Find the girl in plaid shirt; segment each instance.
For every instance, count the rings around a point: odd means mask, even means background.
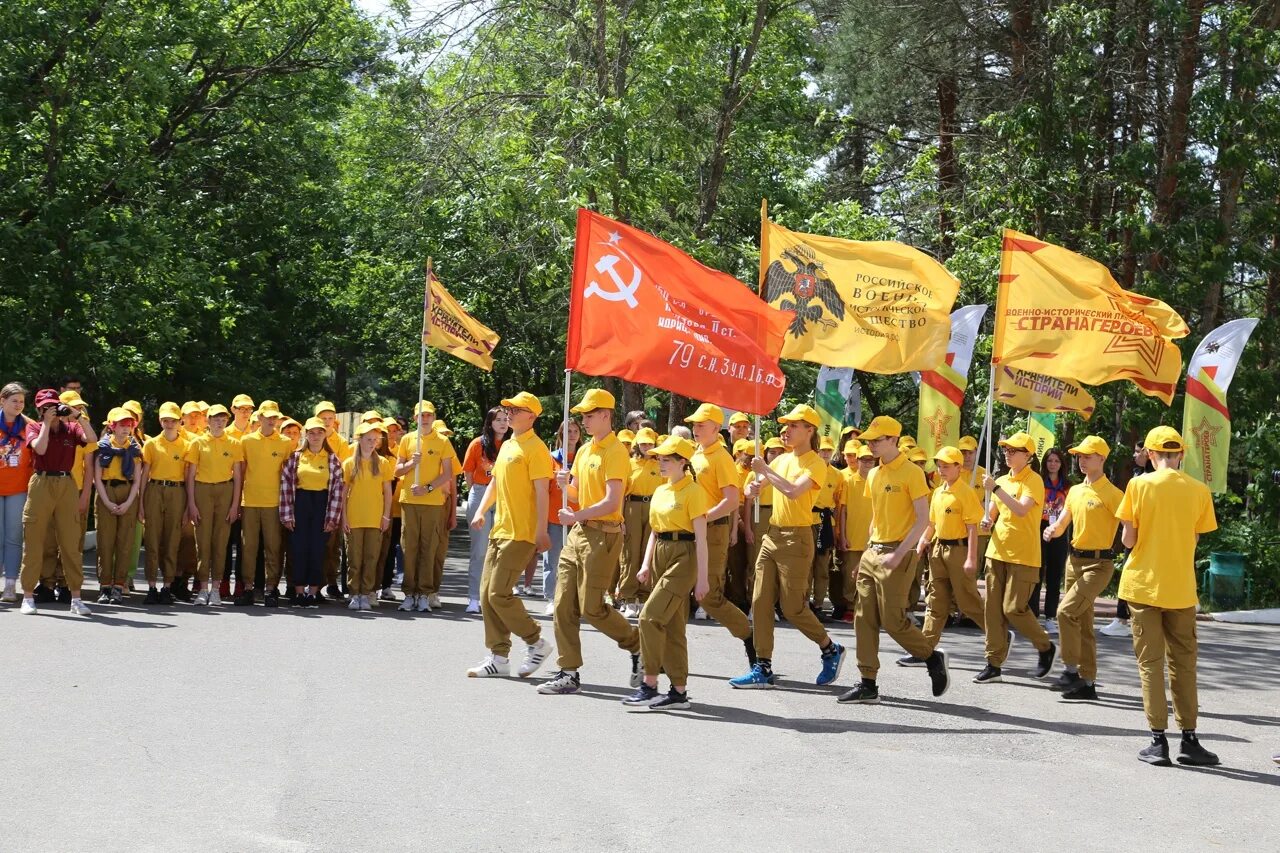
[[[294,570],[295,607],[318,607],[317,593],[324,582],[324,562],[328,538],[341,525],[343,482],[341,460],[326,445],[326,426],[318,417],[312,417],[305,425],[305,442],[285,463],[282,471],[280,491],[280,521],[291,533],[290,540]]]

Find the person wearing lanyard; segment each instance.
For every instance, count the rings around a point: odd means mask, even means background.
[[[1138,753],[1141,761],[1156,766],[1170,766],[1167,737],[1168,705],[1165,686],[1166,661],[1176,723],[1182,732],[1177,762],[1197,766],[1219,765],[1218,756],[1202,747],[1196,732],[1198,713],[1196,611],[1198,603],[1194,559],[1199,536],[1218,529],[1209,487],[1179,470],[1186,450],[1180,433],[1168,426],[1152,428],[1143,442],[1155,471],[1130,481],[1116,514],[1122,525],[1122,543],[1131,550],[1123,570],[1118,595],[1130,604],[1134,650],[1141,678],[1144,707],[1152,742]]]
[[[133,543],[138,514],[142,448],[132,434],[136,423],[134,415],[120,406],[110,411],[106,420],[111,433],[102,437],[93,452],[93,477],[97,498],[97,557],[100,592],[99,603],[123,604],[125,585],[136,567],[128,565],[133,555]]]
[[[987,560],[985,611],[986,665],[973,681],[980,684],[1002,681],[1002,667],[1007,657],[1011,640],[1010,626],[1034,644],[1038,655],[1034,676],[1043,679],[1051,670],[1058,650],[1029,609],[1029,597],[1039,578],[1041,557],[1040,536],[1041,507],[1044,501],[1044,481],[1029,464],[1035,450],[1035,441],[1026,432],[1016,432],[1008,438],[999,440],[1009,472],[997,479],[984,475],[983,490],[993,499],[982,521],[982,528],[992,533],[986,554]]]
[[[327,426],[320,417],[312,417],[304,424],[305,442],[300,449],[292,453],[282,469],[279,500],[281,524],[290,532],[294,588],[293,606],[299,608],[316,608],[319,604],[319,595],[324,579],[327,540],[341,525],[344,492],[342,466],[338,453],[331,448],[327,440]]]
[[[699,610],[719,622],[742,644],[750,667],[756,663],[756,654],[751,626],[744,612],[725,598],[725,574],[731,542],[735,537],[734,521],[738,515],[740,503],[740,482],[736,464],[728,451],[720,442],[719,429],[724,420],[723,411],[717,406],[705,402],[684,421],[690,424],[697,450],[692,455],[691,464],[695,482],[705,491],[708,503],[705,513],[708,591],[699,598]]]
[[[1124,494],[1107,479],[1103,467],[1111,449],[1101,437],[1090,435],[1068,451],[1075,459],[1085,482],[1072,486],[1066,496],[1061,515],[1043,531],[1045,543],[1062,536],[1069,527],[1073,530],[1066,579],[1067,592],[1057,610],[1064,673],[1050,686],[1052,690],[1062,692],[1064,700],[1075,701],[1097,700],[1094,682],[1097,671],[1096,648],[1093,620],[1095,599],[1106,588],[1114,574],[1113,547],[1119,523],[1116,513]]]
[[[654,493],[661,482],[659,463],[647,454],[657,443],[656,433],[650,428],[642,428],[633,435],[630,464],[631,468],[625,491],[623,542],[620,579],[616,600],[622,604],[622,614],[628,618],[638,618],[640,614],[639,596],[640,592],[639,572],[650,531],[649,505]]]
[[[500,405],[492,408],[486,413],[480,435],[472,440],[465,451],[461,468],[468,490],[466,513],[469,520],[474,515],[476,508],[484,501],[486,490],[492,479],[492,472],[503,442],[510,428],[508,415]],[[481,613],[481,584],[489,531],[493,523],[492,512],[478,529],[472,525],[469,532],[468,595],[467,614]]]
[[[665,481],[655,492],[649,511],[651,528],[640,573],[647,583],[652,578],[653,590],[640,615],[640,631],[644,676],[636,692],[622,700],[627,711],[664,711],[688,709],[688,650],[685,636],[690,594],[701,601],[711,590],[707,516],[715,498],[690,477],[690,461],[695,455],[695,443],[682,438],[673,437],[648,452],[657,458]],[[658,676],[665,671],[671,684],[666,695],[657,690]]]
[[[35,405],[40,422],[28,423],[25,437],[34,456],[33,463],[34,471],[23,515],[24,535],[20,578],[24,593],[20,612],[29,615],[38,612],[32,594],[41,573],[46,535],[52,533],[56,538],[64,577],[70,593],[70,611],[76,615],[92,615],[81,599],[83,576],[78,493],[71,475],[77,449],[98,442],[86,412],[80,411],[76,416],[53,389],[43,389],[36,393]]]
[[[221,605],[220,585],[225,565],[225,551],[232,523],[239,518],[243,470],[243,450],[239,441],[225,434],[225,428],[230,418],[228,410],[219,403],[208,409],[208,432],[196,436],[189,445],[186,458],[187,515],[196,526],[197,576],[204,586],[196,597],[195,605]]]
[[[160,406],[159,415],[162,433],[147,440],[143,447],[143,461],[139,519],[144,523],[145,571],[149,588],[144,604],[173,604],[172,585],[176,577],[178,551],[185,514],[185,457],[190,439],[180,433],[181,412],[175,402],[165,402]]]
[[[512,435],[503,444],[491,469],[492,479],[479,506],[473,508],[470,523],[473,530],[488,523],[492,525],[486,548],[481,589],[485,642],[490,653],[476,666],[467,671],[468,677],[496,677],[510,674],[511,633],[519,635],[527,645],[525,657],[516,674],[523,679],[535,674],[554,649],[541,635],[541,629],[512,591],[516,580],[539,550],[546,551],[550,544],[547,528],[549,485],[554,470],[550,452],[533,427],[543,410],[539,398],[523,391],[501,401],[505,418],[511,425]]]
[[[845,657],[845,648],[831,638],[807,605],[807,597],[814,553],[812,504],[822,484],[823,463],[817,452],[820,417],[811,406],[801,404],[779,419],[792,450],[768,464],[762,459],[753,459],[752,466],[755,477],[747,488],[748,497],[755,497],[766,482],[774,488],[773,509],[756,564],[752,606],[753,646],[758,658],[748,673],[730,680],[730,686],[742,689],[773,689],[776,680],[772,667],[775,625],[771,616],[780,597],[782,616],[820,648],[821,668],[815,683],[822,687],[836,681]]]
[[[832,617],[835,621],[850,623],[854,621],[857,598],[856,580],[857,570],[868,542],[871,517],[871,501],[865,490],[866,479],[876,466],[876,460],[871,450],[857,439],[851,438],[846,440],[844,448],[846,467],[841,473],[845,481],[841,491],[841,501],[836,512],[837,544],[839,552],[838,583],[836,574],[832,576],[831,595],[834,607]]]
[[[948,654],[931,642],[907,616],[908,590],[913,570],[911,557],[928,524],[928,487],[923,469],[912,463],[900,450],[901,423],[888,416],[875,417],[860,438],[880,462],[867,476],[864,491],[871,501],[869,543],[858,566],[855,626],[860,683],[837,698],[840,703],[878,704],[879,636],[881,627],[912,656],[926,662],[934,698],[942,696],[949,687]]]
[[[0,390],[0,563],[4,571],[4,591],[0,601],[17,602],[16,586],[21,564],[23,536],[22,518],[33,468],[31,451],[25,435],[29,420],[22,414],[25,404],[27,389],[18,382],[10,382]]]
[[[583,428],[591,438],[576,454],[571,472],[562,470],[556,474],[561,488],[582,507],[576,511],[565,509],[559,511],[560,524],[571,525],[557,568],[554,619],[559,671],[537,689],[541,694],[570,694],[580,690],[579,668],[582,664],[580,621],[584,616],[588,622],[618,644],[631,657],[631,687],[640,686],[640,642],[638,630],[604,601],[622,545],[622,501],[630,467],[626,451],[613,433],[614,396],[603,389],[589,389],[572,413],[582,415]]]

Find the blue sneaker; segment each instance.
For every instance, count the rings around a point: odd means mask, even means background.
[[[832,641],[831,647],[822,652],[822,669],[816,680],[817,685],[824,686],[835,682],[839,676],[846,653],[845,647]]]
[[[731,679],[729,683],[732,687],[742,689],[773,689],[775,685],[775,675],[771,670],[767,670],[757,662],[747,674]]]

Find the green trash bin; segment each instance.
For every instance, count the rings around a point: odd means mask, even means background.
[[[1211,552],[1208,567],[1204,577],[1206,597],[1212,609],[1218,611],[1238,609],[1248,598],[1250,584],[1245,576],[1245,555],[1237,552]]]

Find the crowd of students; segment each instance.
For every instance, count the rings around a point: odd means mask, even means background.
[[[738,689],[773,689],[774,626],[784,618],[818,647],[818,686],[836,683],[847,654],[825,625],[853,622],[859,681],[837,697],[840,703],[878,703],[881,629],[908,652],[897,664],[925,669],[935,698],[950,689],[949,655],[939,643],[951,619],[966,618],[984,632],[986,665],[973,681],[985,685],[1002,681],[1015,630],[1035,648],[1032,677],[1048,679],[1060,655],[1063,667],[1049,686],[1069,702],[1097,699],[1094,601],[1111,581],[1121,548],[1128,549],[1119,591],[1128,608],[1151,740],[1139,758],[1168,765],[1166,669],[1181,737],[1177,760],[1191,764],[1217,764],[1197,738],[1194,546],[1198,536],[1216,528],[1209,490],[1178,470],[1185,448],[1176,430],[1157,426],[1134,454],[1137,471],[1122,492],[1104,473],[1111,449],[1098,435],[1046,456],[1039,472],[1033,439],[1021,431],[999,440],[1006,473],[996,478],[976,464],[978,444],[970,435],[929,457],[886,415],[832,439],[820,438],[817,411],[803,404],[778,419],[780,436],[758,444],[748,418],[705,403],[666,436],[635,411],[615,430],[615,399],[603,389],[588,390],[548,447],[536,434],[539,398],[521,391],[490,411],[460,460],[431,402],[419,401],[410,423],[366,411],[348,441],[338,429],[335,406],[321,401],[303,423],[283,414],[276,402],[238,395],[231,405],[163,402],[155,415],[160,433],[146,436],[142,406],[134,400],[108,410],[99,436],[75,382],[34,394],[35,419],[25,417],[27,390],[15,382],[0,388],[0,486],[5,600],[34,615],[42,603],[61,600],[84,616],[82,554],[91,501],[96,519],[98,603],[121,603],[129,594],[145,541],[146,604],[255,605],[312,608],[328,597],[359,611],[397,600],[400,612],[438,609],[449,533],[456,525],[458,477],[466,484],[465,522],[471,527],[467,611],[482,614],[487,653],[469,677],[509,675],[513,633],[527,645],[516,675],[531,677],[556,653],[556,671],[537,688],[542,694],[574,694],[581,686],[583,618],[630,655],[629,711],[688,709],[688,615],[717,621],[742,644],[747,670],[728,682]],[[555,631],[548,640],[519,597],[531,594],[541,554],[541,587]],[[391,587],[397,565],[402,566],[401,596]],[[1045,586],[1045,623],[1038,620],[1041,585]],[[923,625],[911,614],[924,596]],[[1083,480],[1071,483],[1071,458]],[[338,570],[345,551],[345,591]],[[985,596],[976,584],[984,566]]]

